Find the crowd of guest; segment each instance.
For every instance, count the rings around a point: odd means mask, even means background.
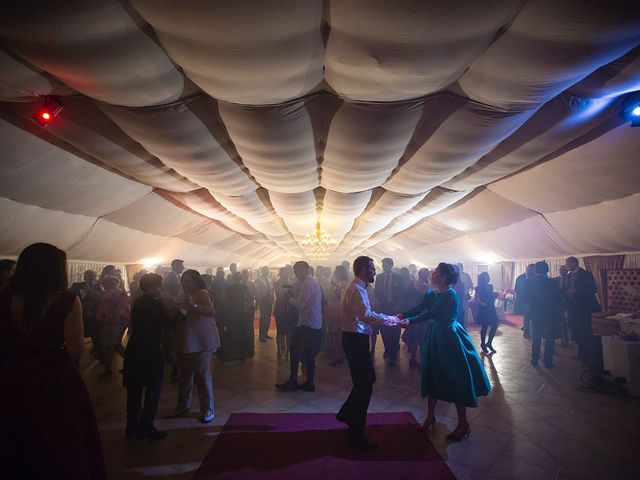
[[[471,302],[476,305],[483,354],[495,354],[494,341],[498,325],[494,290],[487,271],[479,274],[476,288],[461,264],[441,264],[433,271],[413,265],[397,269],[392,258],[382,259],[382,273],[376,276],[373,260],[359,256],[352,271],[347,260],[333,269],[301,261],[280,268],[275,276],[268,267],[262,267],[254,281],[250,270],[239,271],[236,263],[211,275],[184,268],[183,260],[173,259],[170,270],[137,271],[127,289],[120,271],[110,264],[99,275],[91,270],[84,271],[83,280],[67,287],[65,252],[47,244],[35,244],[25,249],[18,261],[0,260],[0,307],[3,313],[0,368],[17,395],[3,398],[4,411],[37,410],[31,430],[41,432],[43,456],[50,436],[46,428],[62,420],[78,431],[74,447],[93,462],[78,464],[79,478],[104,478],[104,470],[93,410],[76,364],[84,348],[84,336],[91,337],[91,354],[104,366],[99,378],[111,378],[114,353],[123,356],[123,383],[127,390],[127,437],[157,440],[167,435],[153,426],[163,386],[165,363],[171,364],[171,378],[179,383],[176,404],[167,419],[184,415],[192,409],[192,391],[197,386],[202,423],[214,420],[213,354],[223,361],[246,360],[255,354],[254,322],[257,318],[258,343],[269,344],[272,321],[275,317],[275,346],[278,360],[289,360],[289,377],[275,388],[285,391],[299,390],[315,392],[316,357],[323,348],[334,366],[348,362],[355,386],[337,417],[349,426],[349,443],[359,448],[372,447],[364,437],[364,417],[375,378],[372,365],[379,334],[382,339],[384,360],[390,368],[397,364],[401,340],[406,343],[410,367],[421,366],[422,394],[429,398],[428,413],[422,431],[433,425],[435,404],[439,399],[456,403],[460,421],[451,438],[459,440],[470,433],[465,408],[477,406],[477,396],[487,394],[490,387],[478,356],[464,327]],[[558,277],[550,280],[547,262],[532,263],[516,281],[515,311],[524,315],[523,335],[532,341],[531,364],[538,365],[544,340],[544,366],[552,368],[555,340],[573,338],[579,346],[577,358],[587,363],[592,359],[590,315],[599,308],[593,276],[579,266],[577,258],[568,257]],[[20,425],[6,424],[7,431],[16,436],[16,449],[27,450],[28,436]],[[40,399],[21,387],[19,378],[38,378]],[[7,359],[21,355],[20,372],[9,372]],[[459,373],[439,367],[446,364],[462,366]],[[475,387],[470,390],[461,379],[468,374]],[[301,364],[307,381],[298,384],[298,374]],[[49,468],[33,464],[33,472],[40,473]],[[57,395],[60,384],[66,389],[63,396]],[[45,358],[46,368],[36,372]]]
[[[559,277],[549,278],[549,265],[543,261],[528,265],[525,272],[516,278],[515,289],[515,312],[524,316],[523,337],[532,341],[532,350],[531,363],[537,365],[540,358],[541,344],[544,339],[544,363],[547,368],[552,368],[556,339],[560,339],[563,346],[568,345],[570,340],[574,340],[578,347],[577,355],[571,358],[580,361],[590,367],[597,368],[598,362],[591,322],[591,314],[600,310],[600,305],[597,299],[595,279],[590,272],[580,267],[578,259],[572,256],[566,259],[564,264],[559,269]]]

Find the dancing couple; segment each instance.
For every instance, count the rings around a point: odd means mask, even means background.
[[[418,430],[425,432],[436,423],[435,410],[438,399],[454,403],[458,413],[458,425],[446,438],[451,441],[458,441],[471,434],[465,408],[478,406],[478,396],[485,395],[490,391],[490,384],[480,358],[463,326],[456,321],[460,300],[450,286],[457,282],[459,274],[455,266],[441,262],[433,273],[432,280],[435,288],[426,292],[421,302],[413,308],[401,314],[390,316],[372,311],[367,293],[366,286],[374,281],[376,270],[372,259],[363,255],[354,261],[353,268],[355,277],[345,290],[342,297],[343,329],[342,345],[349,364],[353,386],[349,396],[335,417],[348,426],[347,442],[349,446],[360,449],[370,449],[378,446],[364,436],[367,411],[376,377],[369,349],[369,339],[373,326],[411,325],[432,320],[423,341],[421,368],[421,395],[428,398],[427,417]]]

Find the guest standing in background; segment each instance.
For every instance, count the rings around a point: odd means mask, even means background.
[[[222,322],[217,322],[221,338],[222,346],[218,353],[221,360],[226,361],[240,360],[251,358],[254,354],[254,319],[253,298],[250,294],[247,286],[242,283],[242,276],[241,272],[236,272],[226,286],[224,292],[224,314]],[[218,315],[216,310],[216,319]]]
[[[108,275],[102,278],[102,286],[104,290],[101,300],[96,313],[96,318],[101,332],[102,350],[104,357],[104,371],[98,376],[101,378],[109,378],[112,374],[112,363],[114,351],[124,357],[124,348],[122,345],[122,338],[125,330],[130,324],[131,306],[127,293],[120,289],[120,282],[117,277]]]
[[[497,352],[492,345],[498,326],[498,319],[495,304],[495,296],[488,272],[481,272],[478,276],[478,286],[476,287],[474,300],[479,303],[479,308],[478,317],[482,326],[481,329],[481,349],[485,354],[489,350],[493,353]],[[486,340],[486,335],[489,328],[489,334],[488,343]]]
[[[62,478],[70,480],[106,479],[105,465],[94,410],[77,365],[84,348],[82,308],[80,301],[74,293],[67,291],[67,265],[65,252],[49,244],[37,243],[26,247],[19,257],[15,274],[6,289],[0,292],[0,440],[0,461],[3,479],[52,479]]]
[[[525,273],[518,276],[515,285],[515,291],[516,295],[515,302],[516,313],[524,316],[524,324],[522,328],[524,338],[529,339],[530,337],[530,322],[527,299],[527,280],[533,278],[535,274],[534,271],[534,264],[528,264]]]
[[[8,284],[15,271],[16,261],[9,259],[0,260],[0,291],[4,289]]]
[[[270,276],[269,268],[265,266],[261,268],[261,274],[255,283],[257,288],[258,306],[260,312],[259,329],[259,340],[265,340],[273,338],[268,335],[271,322],[271,318],[273,309],[274,295],[274,287],[272,278]]]
[[[139,286],[141,277],[147,274],[149,272],[145,269],[142,269],[135,273],[132,280],[129,285],[130,301],[132,305],[139,298],[143,295],[143,293]]]
[[[187,270],[182,274],[181,282],[184,293],[184,297],[181,304],[180,312],[185,318],[178,326],[175,331],[176,349],[178,353],[179,375],[179,390],[176,408],[169,418],[183,415],[191,410],[191,401],[194,379],[198,388],[201,417],[203,423],[211,422],[214,418],[213,383],[211,369],[212,354],[220,347],[220,339],[214,316],[213,304],[200,275],[196,270]]]
[[[570,328],[574,334],[578,348],[578,355],[573,359],[578,359],[591,366],[593,336],[591,324],[591,317],[592,313],[600,310],[600,306],[596,298],[596,287],[593,275],[589,272],[579,267],[579,263],[576,257],[569,257],[564,261],[568,269],[568,286],[565,292],[565,297],[568,319]]]
[[[561,292],[562,298],[562,308],[561,341],[562,346],[569,346],[570,332],[567,316],[565,301],[565,293],[568,288],[568,273],[569,271],[566,265],[561,265],[559,268],[559,276],[553,279],[556,283]]]
[[[411,325],[432,319],[433,321],[426,334],[422,349],[421,374],[421,395],[428,398],[428,410],[426,418],[419,430],[424,432],[436,423],[435,410],[438,399],[454,403],[458,414],[458,426],[446,438],[452,441],[458,441],[469,435],[470,430],[465,407],[478,407],[478,396],[485,395],[490,391],[490,384],[480,359],[467,332],[457,321],[457,309],[459,305],[456,293],[449,287],[458,280],[456,270],[451,264],[440,263],[432,275],[433,290],[428,290],[421,303],[399,316],[403,325]]]
[[[527,299],[529,304],[531,322],[532,344],[532,352],[531,363],[537,366],[540,356],[541,342],[543,338],[545,343],[544,356],[544,364],[546,368],[552,368],[555,342],[560,333],[563,313],[562,298],[562,293],[556,282],[547,276],[549,269],[547,262],[542,261],[536,263],[534,269],[535,276],[528,281]]]
[[[457,267],[459,272],[459,283],[461,283],[464,294],[460,296],[459,300],[461,304],[462,312],[459,312],[458,317],[459,322],[465,327],[467,313],[469,309],[469,303],[471,299],[470,291],[474,290],[474,287],[472,279],[470,275],[464,271],[464,267],[462,263],[457,263]]]
[[[343,362],[345,358],[344,351],[342,345],[342,302],[341,304],[342,295],[348,284],[348,275],[343,265],[339,265],[335,267],[332,284],[333,290],[328,297],[327,318],[328,316],[327,325],[329,352],[332,360],[332,365],[336,366]]]
[[[238,270],[237,264],[235,263],[231,263],[229,266],[229,274],[226,279],[226,282],[229,283],[232,281],[232,277]]]
[[[420,302],[429,288],[430,280],[430,271],[426,268],[421,268],[413,282],[407,287],[402,303],[403,309],[408,309],[420,303]],[[403,339],[407,345],[410,356],[409,363],[410,367],[418,367],[420,364],[418,354],[418,348],[422,345],[427,330],[431,322],[422,322],[407,327],[403,335]]]
[[[375,281],[374,296],[377,310],[388,315],[393,315],[397,308],[404,292],[404,287],[401,276],[393,272],[394,261],[390,258],[383,258],[382,263],[383,273],[379,274]],[[400,347],[400,327],[396,325],[390,326],[381,325],[380,330],[385,350],[383,356],[386,360],[389,366],[395,366]],[[375,347],[375,339],[372,338],[373,342],[372,349],[372,354]]]
[[[96,319],[97,313],[97,309],[101,301],[102,295],[102,290],[98,282],[96,273],[92,270],[86,270],[83,275],[84,282],[74,283],[69,290],[79,296],[82,305],[84,328],[85,335],[90,337],[92,341],[92,346],[91,355],[102,362],[104,361],[104,354],[102,346],[100,327]]]
[[[466,312],[469,307],[469,300],[470,296],[467,289],[462,281],[459,277],[457,282],[451,287],[456,293],[460,304],[458,310],[458,321],[464,328],[466,320]],[[460,273],[459,266],[463,264],[452,265],[458,274]]]
[[[322,342],[321,334],[322,320],[322,292],[317,279],[310,275],[309,265],[303,261],[297,261],[293,267],[294,273],[300,284],[300,289],[297,295],[289,294],[289,302],[298,310],[298,322],[292,338],[290,349],[290,374],[288,380],[275,386],[278,390],[291,391],[299,389],[310,392],[315,392],[315,358],[319,352]],[[304,363],[307,378],[305,382],[299,385],[297,380],[300,361]]]
[[[163,285],[165,302],[167,306],[169,315],[172,316],[177,313],[183,294],[180,277],[184,270],[184,261],[180,259],[173,259],[171,263],[171,271],[167,273],[164,277]],[[162,348],[164,361],[172,365],[171,378],[173,382],[177,381],[179,375],[178,368],[178,364],[174,352],[174,344],[173,333],[169,331],[163,331]]]
[[[153,422],[157,411],[162,389],[164,370],[161,347],[162,331],[169,326],[169,317],[165,305],[161,299],[163,278],[155,274],[144,274],[138,282],[142,294],[133,304],[131,318],[131,334],[124,354],[124,384],[127,389],[127,419],[126,434],[127,438],[135,437],[139,439],[146,438],[154,440],[164,438],[167,433],[156,429]],[[141,406],[144,394],[144,404]]]
[[[375,371],[369,349],[369,337],[372,333],[372,325],[390,325],[396,323],[397,317],[374,312],[371,308],[367,291],[367,284],[374,282],[376,271],[373,259],[365,256],[359,256],[353,263],[354,272],[355,276],[344,291],[342,297],[342,346],[348,361],[353,386],[351,392],[337,414],[335,419],[348,425],[347,444],[352,447],[359,449],[369,449],[376,448],[377,444],[369,440],[364,436],[367,412],[376,378]]]
[[[252,326],[255,319],[256,305],[258,298],[258,289],[255,282],[250,278],[252,278],[251,273],[248,269],[244,269],[241,273],[241,283],[245,285],[248,289],[249,295],[246,299],[246,304],[245,304],[247,311],[250,311]],[[267,334],[267,335],[261,338],[259,336],[259,341],[262,343],[268,342],[266,341],[273,338]]]
[[[217,267],[216,274],[213,280],[212,293],[212,299],[217,317],[219,316],[223,301],[223,294],[226,283],[224,269],[221,267]]]
[[[295,324],[292,320],[292,311],[295,308],[289,304],[287,293],[292,287],[288,269],[283,267],[279,269],[279,274],[278,279],[274,282],[275,300],[274,314],[276,323],[276,336],[277,356],[278,360],[285,360],[289,358],[289,347]]]

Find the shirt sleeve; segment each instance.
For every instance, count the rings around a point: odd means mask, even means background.
[[[384,314],[375,312],[371,309],[362,292],[357,288],[353,290],[349,299],[349,304],[354,315],[359,321],[373,325],[379,325],[392,318]]]
[[[303,310],[310,300],[311,294],[311,290],[309,282],[303,282],[298,296],[297,298],[291,298],[290,301],[298,310],[298,311]]]

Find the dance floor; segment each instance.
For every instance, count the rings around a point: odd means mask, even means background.
[[[523,338],[519,327],[502,324],[494,343],[497,354],[482,357],[492,385],[490,395],[481,398],[479,408],[469,409],[471,436],[460,443],[447,443],[445,437],[456,426],[456,412],[452,404],[440,403],[437,409],[438,424],[428,438],[457,479],[519,480],[538,479],[635,479],[640,468],[640,399],[616,395],[602,395],[588,391],[580,380],[584,367],[570,357],[576,354],[575,346],[563,347],[558,344],[554,370],[533,366],[529,363],[531,343]],[[349,393],[350,381],[347,365],[330,366],[331,360],[322,353],[318,358],[316,392],[278,392],[273,385],[288,375],[288,361],[277,361],[274,340],[265,343],[256,342],[256,356],[250,360],[223,363],[215,359],[213,365],[216,419],[207,425],[199,423],[197,392],[194,392],[194,408],[190,415],[176,419],[162,418],[175,406],[177,385],[167,381],[162,396],[156,426],[169,432],[168,438],[157,442],[124,440],[126,394],[118,374],[109,379],[98,379],[99,367],[83,358],[85,378],[96,409],[110,479],[161,479],[184,480],[193,478],[215,443],[225,438],[225,427],[239,413],[334,414]],[[369,413],[411,412],[419,422],[425,417],[425,400],[419,396],[419,370],[408,366],[408,355],[404,346],[396,367],[384,365],[382,344],[379,340],[375,358],[377,378]],[[249,466],[259,455],[254,435],[245,433],[239,440],[245,442],[244,458]],[[474,325],[469,329],[474,342],[479,346],[478,329]],[[380,453],[390,448],[383,437]],[[269,438],[266,432],[256,432],[257,438]]]
[[[273,414],[235,413],[230,416],[194,478],[198,480],[218,479],[223,480],[273,480],[294,479],[317,480],[387,480],[394,477],[409,478],[455,479],[453,475],[426,435],[414,431],[418,425],[413,415],[407,412],[371,413],[368,418],[368,437],[380,444],[378,450],[356,451],[345,445],[345,427],[334,419],[334,414],[309,413]]]

